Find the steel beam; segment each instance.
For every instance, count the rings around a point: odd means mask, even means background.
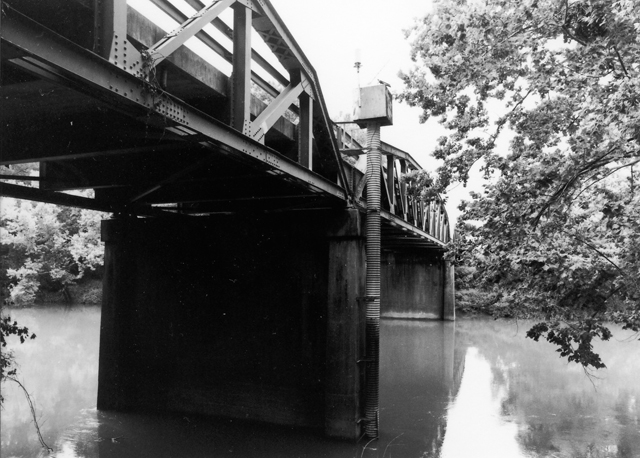
[[[395,213],[396,200],[395,197],[395,161],[393,155],[387,155],[387,176],[386,185],[389,196],[390,205],[390,209],[391,213]]]
[[[393,213],[391,192],[388,186],[388,182],[386,178],[388,177],[388,169],[387,172],[387,177],[385,177],[385,173],[384,168],[382,161],[381,160],[380,167],[380,173],[381,189],[384,190],[387,200],[390,204],[390,209],[391,213]],[[381,201],[383,200],[382,198]]]
[[[203,30],[198,32],[194,35],[206,45],[229,63],[233,63],[233,54],[229,51],[220,43]],[[178,22],[183,22],[189,18],[167,0],[156,0],[154,3],[165,13]],[[256,52],[252,50],[252,57],[256,63],[260,65],[283,86],[287,86],[289,82]],[[255,72],[251,70],[251,79],[261,88],[273,97],[277,97],[279,91]],[[232,29],[227,26],[218,17],[212,22],[218,29],[222,28],[216,24],[221,24],[228,29],[228,33],[224,33],[233,39],[233,34]],[[197,9],[204,7],[204,5],[200,5]],[[273,75],[278,75],[278,78]]]
[[[403,229],[407,231],[413,235],[440,246],[444,245],[442,241],[434,237],[423,230],[394,215],[389,212],[385,210],[381,210],[380,214],[382,219],[387,221],[398,227]]]
[[[127,5],[126,0],[94,0],[94,51],[115,65],[136,76],[142,76],[143,59],[139,51],[128,41],[127,32]]]
[[[403,180],[401,180],[400,185],[400,192],[402,212],[406,220],[408,213],[407,190],[407,183]],[[407,161],[404,159],[400,159],[400,172],[402,178],[407,172]]]
[[[422,170],[422,168],[416,160],[408,153],[400,149],[386,143],[381,142],[381,150],[383,155],[392,156],[401,160],[403,160],[408,164],[415,170]]]
[[[264,15],[253,22],[254,28],[262,37],[278,58],[285,69],[292,73],[302,69],[309,79],[312,87],[313,96],[316,101],[315,106],[318,117],[326,127],[338,170],[340,183],[348,183],[332,125],[324,100],[316,72],[285,26],[279,16],[268,2],[255,2]],[[351,194],[350,190],[346,188],[348,193]],[[350,200],[354,197],[350,195]]]
[[[0,182],[0,196],[10,197],[13,198],[48,203],[56,205],[87,209],[109,213],[125,212],[138,215],[151,216],[178,216],[177,213],[165,211],[146,205],[120,205],[95,199],[58,192]]]
[[[126,0],[94,0],[94,51],[103,57],[108,59],[111,55],[114,41],[119,38],[126,39],[127,25],[127,7]]]
[[[366,174],[361,177],[361,178],[358,183],[356,189],[354,193],[354,198],[357,200],[361,198],[368,180],[368,175]]]
[[[166,151],[174,151],[185,145],[175,144],[160,144],[158,145],[126,148],[109,150],[93,151],[78,153],[43,156],[30,156],[24,159],[6,160],[1,160],[0,165],[6,165],[37,162],[62,161],[104,157],[115,156],[120,156],[149,153],[151,154],[160,153]]]
[[[238,4],[234,10],[233,52],[232,95],[232,104],[231,123],[232,127],[246,135],[250,135],[251,131],[250,118],[250,80],[251,58],[251,20],[252,14],[251,10]]]
[[[0,183],[0,195],[13,198],[50,203],[58,205],[82,208],[106,212],[113,212],[117,210],[113,205],[105,202],[101,202],[91,198],[43,190],[36,188],[5,183]]]
[[[301,95],[300,100],[300,115],[298,127],[298,162],[303,166],[311,170],[313,169],[313,110],[314,100],[306,93]]]
[[[147,61],[148,69],[152,68],[158,64],[186,42],[190,38],[200,31],[206,25],[221,14],[224,10],[233,4],[236,0],[220,0],[204,8],[183,23],[176,29],[168,34],[147,50],[148,62]]]
[[[129,111],[132,116],[162,117],[167,126],[173,125],[185,135],[200,135],[208,139],[203,145],[238,159],[261,163],[263,167],[299,184],[304,183],[311,191],[328,194],[346,201],[345,190],[336,184],[312,172],[293,161],[243,135],[217,120],[164,93],[160,93],[151,85],[133,76],[91,52],[50,31],[14,10],[3,19],[1,34],[2,40],[33,56],[32,63],[42,62],[57,69],[72,81],[74,88],[109,103],[120,111]],[[220,145],[225,145],[229,147],[221,150]]]
[[[291,84],[282,91],[277,98],[270,103],[251,124],[251,136],[257,141],[264,143],[264,138],[266,134],[276,122],[298,98],[304,90],[303,83],[295,85]]]
[[[281,85],[285,88],[290,82],[274,67],[256,51],[252,49],[251,54],[253,60]],[[225,24],[221,19],[217,18],[212,23],[212,25],[230,39],[233,40],[233,30]],[[204,3],[200,0],[185,0],[194,10],[198,10],[204,7]],[[167,0],[155,0],[156,3],[161,2],[163,3]]]

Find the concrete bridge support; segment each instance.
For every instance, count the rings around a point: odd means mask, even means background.
[[[324,211],[181,218],[167,219],[115,219],[102,222],[106,250],[100,352],[98,407],[104,409],[202,414],[324,429],[327,436],[355,439],[362,434],[365,344],[365,238],[363,234],[363,215],[356,210]],[[436,258],[414,253],[385,253],[382,264],[382,302],[390,317],[443,318],[443,299],[445,292],[444,264]]]
[[[382,257],[382,317],[386,318],[455,320],[454,300],[453,267],[449,263],[444,261],[440,253],[435,252],[417,251],[384,251]]]
[[[104,291],[101,332],[98,405],[99,409],[171,411],[263,421],[278,424],[324,428],[328,435],[352,439],[359,435],[361,373],[358,364],[364,324],[358,302],[364,287],[364,245],[360,217],[356,211],[298,213],[294,216],[221,216],[208,218],[144,219],[111,220],[103,222],[103,238],[106,244]]]

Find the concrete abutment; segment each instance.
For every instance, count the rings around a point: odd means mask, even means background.
[[[98,407],[105,410],[175,412],[217,416],[323,429],[328,436],[352,439],[360,437],[364,380],[364,314],[365,238],[363,234],[363,215],[356,210],[342,210],[254,215],[164,219],[116,219],[104,221],[105,261],[104,291],[101,329]],[[412,294],[435,296],[440,292],[420,293],[419,288],[437,286],[444,296],[443,281],[422,281],[435,276],[419,256],[388,254],[387,261],[397,267],[393,271],[383,265],[383,312],[386,287],[398,305]],[[423,273],[406,271],[411,263],[422,264]],[[408,287],[403,296],[397,291]]]
[[[383,251],[382,258],[382,310],[381,314],[383,318],[436,320],[455,320],[455,308],[453,268],[449,262],[443,260],[442,252],[415,251]]]

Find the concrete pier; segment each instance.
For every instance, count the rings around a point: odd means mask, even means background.
[[[361,435],[362,398],[364,383],[364,277],[366,261],[362,214],[355,209],[266,214],[164,219],[123,218],[103,221],[102,233],[106,251],[101,336],[98,405],[99,409],[192,413],[323,429],[328,436],[354,440]],[[385,253],[382,274],[383,308],[388,316],[442,319],[445,279],[442,260],[417,253]]]
[[[416,319],[444,319],[443,301],[447,290],[447,282],[451,279],[445,276],[445,267],[444,262],[439,255],[431,252],[409,251],[385,251],[382,257],[382,310],[381,314],[383,318]]]
[[[362,293],[364,274],[364,243],[358,211],[297,214],[295,222],[283,217],[221,217],[166,220],[140,219],[111,220],[103,222],[103,238],[106,244],[104,299],[102,318],[98,405],[100,409],[177,411],[263,421],[278,424],[325,428],[327,435],[352,439],[358,436],[361,376],[357,361],[363,336],[358,298]]]

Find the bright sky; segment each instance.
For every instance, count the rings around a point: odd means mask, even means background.
[[[335,118],[341,113],[352,112],[353,91],[358,85],[358,75],[354,67],[356,50],[360,50],[362,65],[359,79],[362,86],[377,84],[378,79],[390,83],[392,93],[399,93],[403,87],[397,73],[401,70],[408,70],[411,66],[409,42],[405,39],[403,30],[411,27],[415,19],[423,17],[431,8],[430,0],[400,0],[393,2],[378,0],[271,0],[274,7],[318,73],[325,100],[331,116]],[[430,168],[428,154],[438,136],[443,135],[436,125],[419,125],[418,120],[420,111],[394,102],[394,125],[381,129],[382,140],[408,152],[425,168]]]

